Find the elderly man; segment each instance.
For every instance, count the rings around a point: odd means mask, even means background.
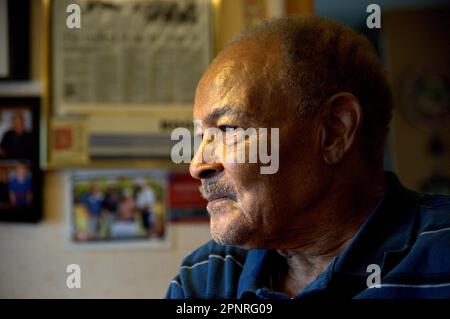
[[[367,40],[342,25],[316,17],[303,18],[284,18],[271,21],[238,37],[217,56],[200,81],[195,95],[194,120],[202,120],[203,139],[190,167],[191,175],[202,181],[201,192],[208,201],[212,241],[185,257],[178,275],[170,283],[167,298],[389,298],[429,298],[450,297],[450,201],[448,197],[417,194],[404,188],[393,174],[383,172],[383,150],[392,108],[390,91],[381,66]],[[279,170],[274,174],[260,174],[261,163],[238,163],[224,159],[224,151],[213,154],[214,160],[204,160],[200,154],[211,143],[220,143],[204,136],[208,128],[218,128],[226,133],[228,128],[279,128]],[[250,144],[248,139],[240,142]]]

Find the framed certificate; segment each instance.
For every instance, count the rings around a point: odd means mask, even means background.
[[[170,134],[173,125],[191,126],[193,97],[198,80],[210,62],[212,53],[212,33],[211,4],[209,0],[169,0],[165,1],[147,0],[102,1],[84,0],[57,0],[51,4],[52,54],[52,111],[55,116],[74,115],[87,115],[87,126],[89,130],[89,155],[91,159],[169,158],[171,145]],[[68,20],[73,13],[66,12],[69,5],[78,5],[80,13],[79,28],[69,28]]]

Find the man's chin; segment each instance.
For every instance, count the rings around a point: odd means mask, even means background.
[[[251,230],[246,224],[241,222],[238,220],[220,220],[220,218],[211,217],[210,231],[212,239],[216,242],[223,245],[230,245],[239,247],[244,248],[249,248],[249,242],[251,238]]]
[[[211,236],[213,240],[217,243],[221,245],[226,245],[244,248],[245,244],[246,243],[242,240],[233,236],[225,235],[216,233],[212,231],[211,232]]]
[[[231,198],[225,197],[208,202],[207,207],[207,209],[212,218],[216,216],[224,215],[228,213],[229,213],[235,209],[235,202]]]
[[[244,249],[247,249],[262,248],[258,246],[253,244],[247,237],[241,236],[243,237],[237,236],[222,236],[222,234],[218,234],[211,231],[211,236],[213,240],[217,243],[221,245],[232,246]]]
[[[238,206],[235,200],[227,198],[209,202],[207,208],[210,215],[210,231],[212,239],[218,243],[224,245],[229,245],[241,247],[246,247],[251,238],[251,234],[254,233],[251,223],[249,223],[243,211]]]

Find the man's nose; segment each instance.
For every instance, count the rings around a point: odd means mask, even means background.
[[[198,179],[206,179],[218,174],[224,170],[222,163],[216,158],[214,160],[205,160],[203,157],[203,142],[202,144],[195,154],[190,164],[189,170],[192,177]]]

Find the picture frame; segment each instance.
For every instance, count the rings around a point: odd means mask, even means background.
[[[168,213],[166,205],[166,171],[161,169],[73,169],[67,173],[68,211],[68,241],[71,246],[82,247],[107,247],[128,246],[143,247],[166,248],[170,246],[170,231]]]
[[[0,221],[38,222],[42,215],[42,174],[39,161],[40,107],[40,97],[0,97]]]
[[[192,128],[192,103],[197,81],[212,59],[213,47],[212,5],[210,0],[131,1],[53,0],[50,4],[51,54],[52,58],[51,75],[53,85],[51,95],[51,112],[53,117],[72,116],[84,116],[89,129],[88,138],[89,159],[93,161],[112,160],[117,161],[170,159],[170,151],[174,143],[170,138],[172,129],[179,126]],[[69,29],[65,23],[68,16],[66,9],[69,4],[79,5],[81,12],[81,29]],[[49,163],[54,167],[58,163]]]
[[[168,175],[168,185],[167,192],[168,208],[170,212],[170,220],[174,223],[209,223],[209,215],[206,209],[207,202],[201,195],[199,191],[200,181],[192,178],[187,170],[172,170]]]
[[[86,122],[83,118],[75,118],[71,117],[67,118],[63,117],[64,118],[52,118],[49,127],[49,139],[48,143],[49,147],[50,162],[60,166],[65,165],[83,165],[89,163],[88,144],[88,136]]]
[[[30,17],[31,13],[30,0],[0,0],[0,82],[8,81],[25,80],[30,78]]]

